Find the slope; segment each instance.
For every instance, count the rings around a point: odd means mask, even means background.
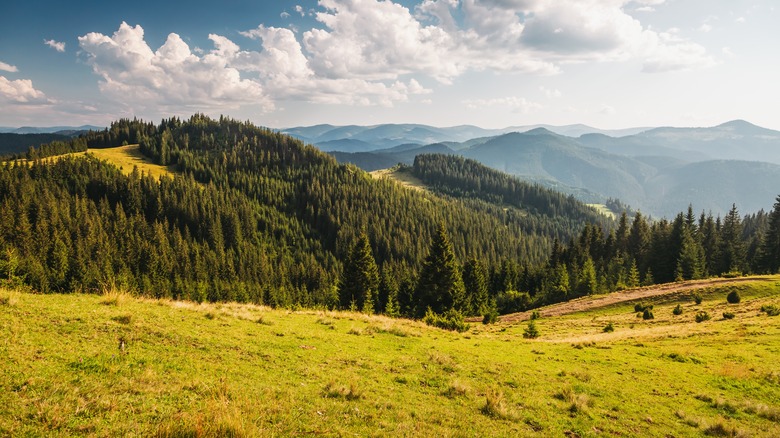
[[[352,245],[361,229],[367,230],[375,258],[386,274],[404,282],[414,275],[427,253],[432,232],[441,221],[447,226],[458,258],[476,257],[491,265],[510,258],[532,266],[546,260],[555,238],[566,242],[585,226],[582,219],[563,220],[526,211],[521,216],[494,204],[458,199],[407,189],[385,179],[376,180],[353,166],[338,165],[330,156],[287,136],[223,117],[216,120],[197,114],[185,121],[173,117],[155,125],[135,120],[119,120],[108,129],[78,140],[91,148],[139,141],[139,151],[158,165],[175,170],[175,177],[157,180],[137,174],[124,175],[114,167],[93,158],[56,160],[45,166],[0,167],[0,245],[4,247],[5,278],[21,278],[39,291],[83,290],[94,291],[114,282],[147,295],[188,298],[197,301],[239,300],[281,306],[334,306],[336,280],[346,248]]]
[[[0,289],[0,402],[0,434],[12,436],[196,436],[381,435],[452,436],[457,435],[544,436],[625,434],[655,437],[717,435],[777,436],[780,432],[780,388],[775,364],[780,360],[780,325],[758,309],[767,305],[780,305],[776,280],[739,287],[744,301],[738,305],[725,304],[726,289],[709,289],[699,307],[684,299],[655,302],[656,320],[637,320],[630,303],[595,311],[536,320],[541,336],[534,340],[523,339],[524,325],[473,326],[469,332],[455,335],[412,322],[351,313],[284,311],[241,304],[194,304],[165,300],[141,300],[122,295],[36,295]],[[693,321],[697,310],[708,311],[714,319],[699,324]],[[686,309],[682,316],[672,316],[672,307],[679,303]],[[733,321],[718,318],[724,310],[735,313]],[[610,321],[616,330],[605,334],[602,329]]]

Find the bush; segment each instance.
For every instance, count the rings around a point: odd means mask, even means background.
[[[738,304],[741,300],[741,298],[739,294],[736,290],[732,290],[727,296],[727,302],[731,304]]]
[[[646,320],[654,319],[654,315],[650,308],[646,308],[643,313],[642,316],[643,319]]]
[[[680,304],[678,304],[673,310],[673,314],[676,315],[681,315],[683,312],[683,310]]]
[[[735,314],[730,312],[724,312],[723,314],[723,318],[726,319],[733,319],[735,316]]]
[[[603,332],[606,333],[614,332],[614,327],[612,322],[610,322],[603,328]]]
[[[729,271],[731,272],[722,273],[721,276],[723,278],[737,278],[742,276],[742,272],[738,271]]]
[[[768,316],[776,316],[780,315],[780,307],[779,307],[775,305],[765,305],[761,307],[761,311],[767,313]]]
[[[496,302],[499,312],[502,314],[506,314],[520,312],[527,310],[531,305],[531,300],[530,296],[527,292],[509,291],[498,294]]]
[[[651,310],[655,307],[653,305],[649,305],[644,303],[639,302],[641,303],[636,303],[634,307],[634,312],[639,313],[643,312],[647,310]]]
[[[482,323],[485,324],[492,324],[497,322],[498,320],[499,313],[495,307],[491,307],[484,312]]]
[[[705,321],[710,320],[710,315],[705,311],[698,311],[695,317],[695,321],[698,323]]]
[[[696,305],[700,305],[702,303],[703,299],[700,293],[694,293],[693,296],[694,302],[695,300]]]
[[[423,320],[428,325],[448,330],[463,332],[467,331],[470,327],[465,321],[462,313],[455,309],[450,309],[440,315],[435,313],[429,307]]]
[[[524,330],[523,337],[527,339],[533,339],[537,338],[541,335],[540,334],[538,330],[534,321],[532,320]]]
[[[540,312],[538,311],[533,311],[530,317],[531,320],[536,320],[541,318]]]

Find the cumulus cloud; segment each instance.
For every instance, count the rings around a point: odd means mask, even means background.
[[[223,35],[208,35],[215,48],[205,51],[192,50],[175,32],[155,51],[145,41],[143,28],[123,23],[112,36],[92,32],[79,38],[80,46],[94,72],[101,77],[100,88],[106,95],[125,100],[130,98],[148,105],[186,105],[216,108],[258,103],[269,109],[275,100],[286,99],[358,105],[391,105],[431,91],[422,85],[428,79],[447,85],[470,70],[547,75],[560,73],[567,63],[632,60],[643,60],[643,71],[653,73],[707,67],[715,62],[703,46],[669,32],[657,32],[625,12],[626,7],[653,7],[662,4],[663,0],[560,0],[553,2],[538,0],[422,0],[412,9],[392,0],[319,0],[316,8],[307,12],[298,4],[294,9],[297,14],[313,16],[319,25],[301,32],[262,25],[239,33],[260,43],[249,51]],[[511,104],[520,109],[529,103],[518,100]],[[557,90],[542,91],[547,97],[556,97]]]
[[[31,80],[27,79],[9,80],[5,76],[0,76],[0,102],[11,104],[25,104],[29,105],[42,104],[46,104],[50,103],[44,93],[34,88]]]
[[[3,71],[10,72],[15,73],[13,72],[18,72],[18,68],[16,66],[8,64],[4,62],[0,61],[0,70]]]
[[[87,62],[102,79],[99,85],[102,93],[119,100],[132,100],[141,105],[189,105],[210,108],[228,107],[252,103],[269,104],[259,83],[246,79],[242,79],[239,70],[229,65],[229,58],[240,56],[237,47],[226,39],[211,38],[215,43],[216,49],[202,56],[193,53],[180,36],[174,33],[169,34],[165,43],[154,52],[144,40],[144,30],[139,26],[130,26],[123,22],[111,37],[98,33],[89,33],[78,38],[81,49],[87,54]]]
[[[64,52],[66,43],[64,42],[59,42],[52,39],[48,40],[44,40],[44,44],[54,49],[59,52]]]

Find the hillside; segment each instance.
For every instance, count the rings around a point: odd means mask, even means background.
[[[68,141],[71,137],[67,135],[48,133],[25,134],[9,133],[0,133],[0,157],[15,154],[26,153],[30,147],[38,147],[42,144],[46,144],[56,141]]]
[[[130,163],[122,171],[97,157],[56,159],[37,166],[0,166],[0,245],[4,248],[0,278],[18,278],[40,291],[99,290],[110,283],[150,296],[186,298],[196,301],[238,300],[283,307],[336,306],[337,279],[348,251],[364,229],[369,239],[372,253],[385,280],[376,301],[376,311],[384,311],[386,297],[397,294],[402,313],[411,313],[416,305],[413,280],[429,250],[432,236],[441,222],[449,232],[457,259],[479,258],[487,267],[498,266],[504,259],[531,266],[544,264],[556,239],[567,242],[583,229],[589,217],[567,217],[568,207],[557,210],[556,215],[539,214],[533,209],[522,209],[522,215],[486,200],[462,199],[407,189],[387,180],[373,178],[353,166],[338,165],[331,157],[288,136],[225,118],[215,120],[197,114],[185,122],[173,117],[157,125],[135,120],[120,120],[107,129],[53,148],[42,147],[36,157],[82,148],[106,154],[116,151],[142,155],[175,178],[151,178],[132,173]],[[111,145],[138,142],[139,148],[105,149]]]
[[[403,434],[420,436],[489,435],[502,436],[585,436],[615,434],[642,436],[744,436],[767,437],[780,435],[780,381],[775,364],[780,360],[780,325],[760,308],[769,305],[780,306],[778,278],[735,287],[701,289],[703,301],[698,306],[686,295],[653,298],[655,320],[636,318],[634,301],[535,321],[540,338],[523,339],[526,324],[475,325],[465,334],[445,332],[408,321],[352,313],[272,310],[266,307],[235,304],[193,304],[167,300],[137,299],[122,295],[40,295],[0,290],[0,405],[0,435],[194,436],[363,435]],[[733,289],[741,293],[742,303],[729,305],[724,296]],[[693,318],[699,310],[708,312],[712,319],[698,324]],[[671,314],[677,303],[684,309],[681,316]],[[730,321],[720,317],[725,311],[735,314]],[[603,332],[609,322],[615,332]]]

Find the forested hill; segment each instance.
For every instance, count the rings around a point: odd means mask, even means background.
[[[474,160],[452,155],[434,154],[422,154],[416,156],[411,170],[412,174],[439,193],[452,196],[479,199],[491,203],[510,206],[527,212],[534,216],[543,216],[552,220],[561,220],[563,229],[574,229],[584,222],[593,224],[600,223],[605,226],[608,222],[606,218],[573,197],[549,189],[537,184],[526,182],[507,174],[488,167]]]
[[[126,176],[112,166],[89,157],[0,167],[0,280],[24,282],[41,291],[97,290],[115,283],[147,295],[216,300],[236,299],[276,305],[335,305],[335,286],[344,256],[365,229],[383,278],[399,282],[418,272],[439,222],[449,231],[456,255],[462,262],[473,256],[494,267],[506,259],[532,266],[544,263],[556,238],[567,241],[584,227],[586,216],[562,222],[528,209],[522,216],[482,199],[456,199],[405,189],[392,181],[376,180],[354,166],[338,165],[333,158],[286,135],[226,118],[217,120],[198,114],[185,121],[173,117],[156,125],[135,120],[120,120],[107,129],[81,138],[73,149],[111,146],[139,142],[141,151],[161,165],[172,165],[179,172],[175,179],[154,180],[136,173]],[[565,201],[555,215],[565,214]],[[38,158],[50,149],[41,148]]]

